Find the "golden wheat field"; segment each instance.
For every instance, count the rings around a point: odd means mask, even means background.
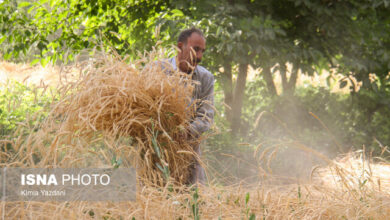
[[[372,176],[360,177],[361,169],[357,169],[349,175],[357,175],[350,179],[343,175],[344,169],[336,165],[327,167],[321,171],[328,173],[311,183],[304,184],[244,186],[237,185],[233,186],[215,186],[211,185],[200,187],[198,193],[191,191],[184,193],[174,193],[165,188],[144,187],[138,190],[137,200],[132,202],[65,202],[61,203],[51,202],[14,202],[2,203],[2,215],[7,219],[131,219],[195,219],[199,217],[203,219],[250,219],[252,215],[257,219],[386,219],[390,213],[389,180],[385,178],[390,174],[388,165],[371,167]],[[361,168],[362,160],[352,157],[342,159],[347,164]],[[360,185],[363,180],[367,180],[367,185]],[[328,179],[330,174],[332,179]]]
[[[153,66],[155,60],[161,58],[163,52],[157,51],[129,64],[127,60],[106,54],[93,60],[67,68],[58,73],[59,69],[53,68],[44,73],[34,74],[44,70],[37,67],[20,66],[3,62],[0,68],[5,79],[13,73],[19,73],[13,77],[22,82],[31,73],[30,81],[24,83],[35,83],[38,88],[35,92],[39,93],[50,91],[49,87],[56,87],[51,105],[44,106],[49,113],[43,122],[35,124],[21,123],[13,134],[0,141],[1,146],[10,145],[12,150],[0,152],[0,167],[39,167],[43,168],[62,167],[109,167],[113,155],[123,157],[123,166],[137,166],[138,181],[142,182],[137,189],[137,197],[135,201],[119,202],[37,202],[31,201],[9,202],[1,201],[0,216],[4,219],[261,219],[390,219],[390,163],[366,156],[364,151],[351,153],[332,160],[319,153],[304,147],[299,149],[324,161],[325,165],[313,167],[308,181],[282,183],[261,165],[254,164],[258,169],[259,182],[250,184],[241,182],[231,185],[222,184],[209,178],[207,184],[196,187],[186,187],[187,170],[193,154],[190,144],[182,141],[179,134],[187,125],[192,113],[188,98],[193,88],[189,79],[178,73],[168,76],[157,66]],[[263,161],[271,160],[275,155],[263,149],[256,149],[263,152],[259,158]],[[159,170],[155,164],[167,167],[170,171],[169,176]],[[29,115],[30,121],[39,118],[39,112],[35,115]],[[2,78],[2,87],[7,88],[7,81]],[[10,108],[18,108],[18,103],[10,105]],[[92,144],[100,143],[99,147],[88,147]],[[128,136],[134,137],[135,141],[128,141]],[[152,69],[143,67],[152,65]],[[41,83],[41,78],[48,83]]]

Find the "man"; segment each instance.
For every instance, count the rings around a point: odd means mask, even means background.
[[[201,30],[195,28],[191,28],[180,32],[178,39],[177,46],[179,49],[177,56],[169,59],[168,61],[173,67],[175,71],[179,67],[179,70],[185,73],[192,74],[192,79],[199,82],[199,84],[195,85],[194,93],[192,99],[193,101],[197,101],[195,118],[191,122],[189,129],[189,134],[182,138],[196,138],[209,129],[211,126],[214,115],[213,101],[214,81],[214,76],[206,69],[198,64],[201,62],[203,54],[205,51],[206,45],[206,41]],[[190,170],[191,174],[188,184],[194,184],[199,183],[204,184],[205,180],[205,174],[204,170],[199,163],[197,159],[194,165]],[[199,145],[193,147],[195,152],[200,156],[201,154],[201,150]]]

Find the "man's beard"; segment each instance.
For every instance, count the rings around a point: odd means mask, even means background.
[[[196,68],[196,67],[201,61],[201,59],[196,59],[194,65],[191,67],[192,66],[188,66],[187,74],[190,74],[194,72]]]

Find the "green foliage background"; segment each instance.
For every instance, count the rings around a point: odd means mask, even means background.
[[[31,87],[16,81],[9,81],[7,85],[3,85],[0,89],[0,129],[1,139],[13,133],[18,127],[18,123],[27,123],[26,126],[33,127],[37,125],[45,119],[48,114],[48,108],[53,100],[51,95],[48,90],[47,92],[41,88]]]
[[[162,46],[169,46],[175,43],[177,35],[182,29],[192,26],[198,26],[204,31],[207,38],[207,51],[202,64],[216,75],[215,101],[218,112],[215,120],[220,132],[209,139],[207,147],[212,151],[235,151],[246,152],[248,148],[238,147],[237,143],[248,142],[250,150],[260,143],[266,146],[293,141],[297,141],[330,155],[335,155],[364,147],[376,155],[388,156],[390,152],[382,149],[390,143],[390,82],[389,78],[390,62],[390,23],[389,0],[342,1],[332,0],[312,1],[306,0],[258,1],[254,0],[238,1],[233,0],[195,1],[98,0],[43,0],[35,1],[5,0],[0,3],[0,53],[3,59],[19,62],[66,64],[73,61],[75,56],[85,49],[109,50],[113,48],[121,55],[130,55],[133,60],[139,56],[138,51],[149,50],[158,43]],[[15,128],[15,123],[25,120],[25,114],[40,111],[42,105],[31,103],[32,95],[27,95],[30,88],[17,84],[11,84],[16,87],[12,91],[6,88],[1,90],[1,134],[6,135]],[[345,87],[349,80],[352,84],[349,94],[330,93],[330,87],[295,87],[298,74],[311,75],[329,70],[345,75],[338,86]],[[247,80],[245,68],[249,66],[262,69],[253,82]],[[277,93],[275,87],[276,70],[279,70],[282,80],[282,92]],[[22,103],[17,110],[10,111],[8,104],[17,101]],[[286,62],[294,66],[288,78],[286,74]],[[361,85],[359,91],[352,78],[356,79]],[[232,109],[226,108],[227,103]]]

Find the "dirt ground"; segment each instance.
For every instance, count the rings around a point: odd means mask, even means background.
[[[30,64],[26,63],[21,64],[17,64],[5,61],[0,61],[0,83],[6,83],[8,79],[12,79],[29,84],[40,84],[42,79],[45,84],[54,85],[58,82],[59,78],[60,67],[56,66],[48,65],[44,67],[40,65],[31,66]],[[328,86],[326,80],[330,73],[325,71],[321,74],[315,74],[312,76],[307,76],[300,73],[297,82],[297,86],[301,86],[306,87],[310,85],[317,87],[319,86],[326,87]],[[336,74],[332,74],[332,80],[334,85],[330,88],[332,92],[348,93],[349,91],[350,82],[342,89],[340,89],[336,82],[342,79],[342,75]],[[248,80],[250,81],[255,79],[257,75],[261,74],[259,69],[253,69],[251,66],[249,69]],[[275,84],[277,88],[278,93],[280,94],[282,89],[280,75],[277,70],[275,73]],[[291,71],[291,65],[288,65],[288,70]],[[289,76],[289,72],[287,75]]]
[[[59,74],[60,68],[48,65],[45,68],[40,65],[31,66],[30,64],[17,64],[9,62],[4,61],[0,61],[0,83],[5,83],[11,79],[21,82],[25,82],[28,84],[40,84],[41,80],[43,80],[45,84],[55,84],[59,79]]]

